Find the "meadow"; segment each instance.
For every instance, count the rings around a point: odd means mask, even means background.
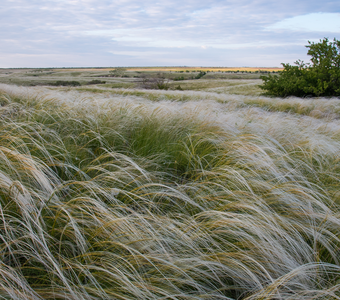
[[[259,80],[260,76],[269,72],[276,73],[283,70],[280,68],[197,68],[179,67],[171,68],[160,67],[158,68],[92,68],[68,69],[64,68],[58,69],[0,69],[0,83],[15,84],[22,86],[37,86],[56,85],[57,82],[76,82],[80,85],[90,85],[99,80],[106,83],[106,86],[112,88],[138,88],[142,87],[142,81],[146,78],[163,78],[169,82],[169,88],[173,89],[180,84],[185,86],[184,88],[189,90],[207,88],[210,84],[214,87],[219,86],[225,86],[228,81],[237,79],[242,80],[257,80],[258,84],[263,81]],[[206,74],[202,79],[209,82],[205,87],[201,86],[203,80],[200,80],[200,86],[194,79],[200,72],[206,72]],[[111,71],[122,69],[118,77]],[[174,81],[174,79],[180,79],[180,81]],[[196,83],[196,88],[193,83]]]
[[[172,81],[169,74],[169,90],[141,89],[138,77],[100,77],[106,70],[74,71],[44,70],[36,73],[26,70],[1,70],[0,83],[0,299],[72,299],[76,300],[113,299],[245,299],[249,300],[296,299],[340,299],[340,98],[271,98],[263,96],[258,86],[262,82],[253,74],[215,73],[197,80]],[[81,86],[55,86],[48,84],[58,79],[81,81]],[[101,84],[85,84],[94,78],[108,81]],[[180,83],[182,90],[175,90]]]

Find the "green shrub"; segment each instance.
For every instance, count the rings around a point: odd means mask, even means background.
[[[87,83],[88,85],[97,84],[105,84],[106,82],[107,81],[103,81],[96,79],[94,80],[92,80]]]
[[[76,81],[64,81],[60,80],[62,81],[57,81],[52,85],[59,86],[79,86],[81,85],[80,82]]]
[[[169,81],[163,76],[159,74],[158,73],[158,77],[143,77],[141,83],[141,87],[145,89],[153,89],[168,90],[169,88]]]
[[[109,76],[112,77],[121,77],[123,76],[125,71],[126,71],[126,68],[118,67],[114,69],[109,71]]]
[[[335,39],[331,43],[326,37],[323,40],[317,43],[311,42],[306,47],[309,49],[307,54],[311,56],[311,63],[307,63],[307,64],[300,60],[295,62],[296,66],[293,66],[289,64],[282,64],[284,69],[279,76],[275,75],[263,76],[260,77],[264,82],[260,88],[267,91],[267,94],[284,97],[292,95],[300,97],[309,96],[340,96],[340,41]]]
[[[203,77],[205,74],[206,76],[206,72],[202,71],[201,70],[197,76],[195,76],[195,79],[199,79]]]

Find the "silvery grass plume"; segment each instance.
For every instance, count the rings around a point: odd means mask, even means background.
[[[284,100],[233,96],[222,101],[203,93],[206,99],[200,100],[198,92],[189,94],[184,101],[149,98],[150,92],[144,94],[90,93],[17,87],[1,85],[0,132],[0,235],[1,254],[0,298],[5,299],[340,299],[339,232],[339,185],[340,121],[329,115],[298,114],[295,110],[268,109],[286,105],[302,107],[319,105],[326,112],[338,104],[338,100]],[[170,92],[164,95],[181,95]]]

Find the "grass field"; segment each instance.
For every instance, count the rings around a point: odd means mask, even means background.
[[[156,67],[140,68],[134,67],[136,68],[127,68],[127,71],[154,71],[158,72],[175,71],[187,71],[187,70],[191,72],[196,71],[201,71],[220,72],[224,72],[245,71],[254,72],[257,71],[270,71],[270,72],[283,70],[283,68],[279,68],[275,67],[271,68],[263,67],[213,67],[215,68],[207,67]]]
[[[92,70],[85,74],[80,71],[61,74],[25,75],[22,70],[7,74],[2,70],[0,89],[0,247],[0,298],[5,299],[227,299],[265,300],[280,299],[340,299],[340,102],[339,98],[287,99],[262,97],[257,79],[207,78],[169,82],[170,87],[180,84],[183,90],[153,90],[140,88],[134,78],[105,77],[108,83],[74,87],[42,86],[20,87],[9,82],[26,85],[48,82],[57,79],[87,81],[92,75],[100,78],[101,70]]]
[[[61,80],[65,82],[77,81],[81,85],[90,85],[95,80],[99,80],[105,82],[109,87],[116,88],[136,88],[141,87],[141,81],[146,78],[157,78],[162,77],[169,82],[169,89],[174,89],[179,85],[185,89],[199,89],[213,87],[222,87],[236,84],[234,80],[244,81],[257,80],[259,85],[261,81],[259,77],[267,72],[277,72],[283,69],[278,68],[200,68],[169,68],[130,68],[122,69],[121,76],[115,77],[109,72],[115,69],[110,68],[94,69],[85,69],[87,68],[76,69],[0,69],[0,83],[30,86],[41,85],[52,85]],[[200,71],[208,73],[199,80],[194,80]],[[179,78],[181,81],[174,81]]]

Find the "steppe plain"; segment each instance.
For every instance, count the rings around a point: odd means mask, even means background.
[[[179,68],[136,69],[78,69],[0,69],[0,297],[4,299],[283,299],[340,299],[340,98],[275,98],[262,95],[260,76],[276,70]]]

